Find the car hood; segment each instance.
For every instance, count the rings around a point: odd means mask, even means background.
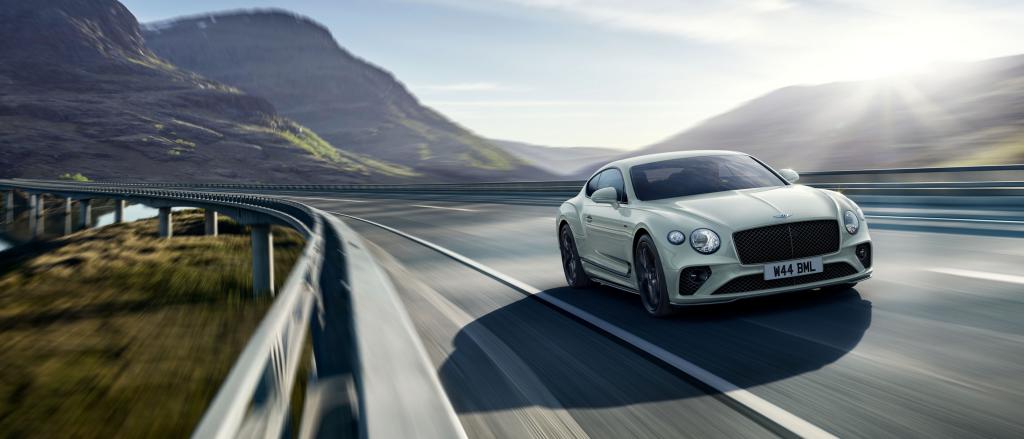
[[[736,190],[656,201],[652,203],[658,207],[685,214],[713,225],[739,230],[766,225],[810,219],[837,218],[837,203],[824,191],[805,186],[791,185],[789,186]],[[783,217],[776,217],[784,214],[789,216]]]

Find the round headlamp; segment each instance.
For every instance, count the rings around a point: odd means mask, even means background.
[[[685,235],[682,231],[674,230],[669,232],[667,236],[667,240],[674,245],[679,245],[685,242]]]
[[[701,228],[693,231],[690,236],[690,243],[692,248],[698,252],[704,254],[711,254],[717,251],[720,247],[721,241],[718,235],[713,231]]]
[[[844,223],[845,228],[850,235],[856,234],[859,229],[860,223],[859,219],[857,214],[850,210],[846,210],[843,217]]]

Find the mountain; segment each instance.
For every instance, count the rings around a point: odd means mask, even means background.
[[[55,178],[66,173],[79,173],[94,179],[167,180],[192,181],[335,182],[374,180],[390,181],[413,175],[411,170],[336,150],[307,128],[277,114],[269,102],[179,68],[157,57],[144,43],[139,24],[129,10],[115,0],[0,0],[0,174],[4,177]]]
[[[940,65],[929,74],[886,78],[876,80],[783,88],[753,100],[639,152],[652,153],[686,149],[731,149],[751,153],[776,166],[808,170],[970,164],[1014,163],[1024,161],[1024,54],[978,62]]]
[[[278,10],[253,10],[184,18],[146,25],[144,35],[148,44],[159,55],[184,68],[268,99],[283,115],[309,126],[336,147],[406,166],[421,174],[427,179],[443,181],[529,179],[551,177],[548,173],[531,166],[423,105],[390,73],[354,56],[339,45],[325,27],[309,19]]]
[[[624,153],[623,151],[611,148],[589,147],[551,147],[513,141],[490,139],[493,143],[524,161],[535,165],[546,171],[561,177],[582,178],[588,177],[600,166],[613,160]]]

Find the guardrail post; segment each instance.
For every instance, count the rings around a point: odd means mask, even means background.
[[[115,218],[114,222],[119,224],[124,222],[125,215],[126,201],[124,200],[115,200]]]
[[[73,198],[65,198],[64,219],[64,235],[68,235],[72,233],[73,229]]]
[[[173,234],[173,228],[171,208],[169,207],[160,207],[158,216],[159,220],[159,236],[162,238],[171,238]]]
[[[30,229],[33,240],[37,238],[43,234],[45,219],[44,214],[45,202],[45,198],[43,194],[32,194],[30,200]]]
[[[273,239],[273,235],[269,224],[259,224],[251,226],[251,235],[253,258],[252,268],[253,270],[253,291],[255,295],[268,294],[274,295]]]
[[[207,208],[205,211],[205,235],[210,236],[218,236],[218,212],[214,210]]]
[[[11,190],[7,191],[5,200],[6,210],[6,223],[13,223],[14,219],[14,201],[15,191]]]
[[[79,229],[87,229],[91,227],[92,220],[91,217],[91,199],[80,199],[79,202],[80,213],[79,224]]]

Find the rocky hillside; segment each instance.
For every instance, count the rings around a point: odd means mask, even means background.
[[[335,149],[310,130],[277,115],[271,103],[179,68],[157,57],[147,48],[135,17],[117,0],[0,0],[0,171],[0,177],[55,178],[65,173],[80,173],[92,179],[166,180],[192,181],[335,182],[374,180],[387,181],[414,175],[410,170]]]
[[[887,78],[878,80],[783,88],[756,99],[640,152],[651,153],[685,149],[732,149],[754,154],[777,166],[804,169],[866,168],[966,164],[1018,163],[1024,161],[1024,55],[972,63],[944,65],[925,75]]]
[[[338,45],[327,29],[310,20],[280,10],[238,12],[180,19],[147,25],[144,35],[149,46],[160,56],[184,68],[268,99],[283,115],[296,120],[315,130],[336,147],[407,166],[431,180],[493,180],[543,178],[548,175],[425,107],[390,73],[354,56]]]

